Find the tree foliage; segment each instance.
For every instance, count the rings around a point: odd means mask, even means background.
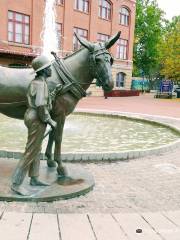
[[[163,14],[162,10],[158,6],[156,0],[137,0],[136,18],[135,31],[134,56],[134,73],[133,71],[134,76],[138,76],[143,75],[150,79],[151,79],[158,73],[159,69],[159,51],[158,47],[163,33]]]
[[[178,81],[179,80],[180,82],[180,16],[176,17],[174,17],[171,22],[167,22],[166,27],[166,31],[161,41],[160,47],[159,45],[160,50],[161,74],[165,76],[166,78]]]

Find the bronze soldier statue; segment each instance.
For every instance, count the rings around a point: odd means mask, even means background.
[[[35,79],[31,82],[29,86],[27,95],[28,101],[28,108],[25,114],[24,119],[25,124],[28,129],[28,137],[26,146],[24,154],[22,158],[19,162],[13,174],[12,180],[12,184],[11,189],[17,193],[21,195],[29,195],[26,189],[22,187],[22,183],[28,171],[29,173],[30,181],[30,185],[35,186],[47,186],[48,184],[40,181],[38,178],[39,177],[40,155],[42,143],[46,128],[48,123],[54,130],[56,127],[56,122],[51,119],[50,112],[52,107],[51,98],[46,81],[47,78],[51,76],[51,62],[44,56],[39,56],[32,61],[32,66],[36,74]]]

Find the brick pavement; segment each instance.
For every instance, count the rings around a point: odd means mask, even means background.
[[[102,97],[87,97],[81,100],[78,105],[79,108],[98,109],[115,111],[124,112],[140,113],[147,114],[165,116],[180,118],[180,111],[178,111],[180,107],[180,99],[156,99],[154,98],[154,94],[141,94],[140,96],[136,97],[117,97],[105,99]]]
[[[102,163],[96,164],[92,163],[88,164],[76,164],[82,166],[93,174],[96,184],[94,190],[86,195],[78,198],[68,200],[58,201],[51,203],[14,203],[0,202],[0,210],[24,212],[73,213],[104,213],[131,212],[161,211],[180,210],[180,162],[179,160],[180,152],[179,148],[157,156],[151,156],[122,162],[110,163]],[[119,111],[123,111],[122,103],[129,102],[129,105],[126,103],[126,112],[130,112],[132,108],[134,113],[139,109],[137,106],[139,106],[144,102],[145,106],[140,110],[145,109],[140,113],[145,114],[152,114],[156,120],[156,114],[159,115],[168,116],[167,121],[180,127],[180,120],[178,120],[180,113],[179,108],[180,102],[176,101],[168,102],[171,100],[161,100],[158,103],[148,95],[137,98],[133,98],[111,99],[105,100],[102,98],[90,98],[83,100],[79,105],[79,107],[83,108],[95,109],[95,105],[99,109],[103,109]],[[172,118],[170,118],[171,113],[174,113]],[[162,120],[166,121],[166,117],[161,119]],[[172,103],[172,108],[170,107],[170,103]],[[134,103],[138,101],[137,105]],[[158,110],[160,106],[162,109]],[[148,111],[152,108],[151,112]]]

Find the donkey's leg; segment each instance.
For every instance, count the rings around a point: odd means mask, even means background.
[[[48,143],[46,148],[45,155],[47,158],[47,163],[48,167],[56,167],[56,163],[53,159],[52,153],[52,149],[54,140],[54,131],[51,131],[49,135]]]
[[[64,167],[62,163],[61,152],[61,147],[63,131],[65,120],[65,115],[61,115],[58,120],[57,122],[57,126],[55,134],[55,144],[54,159],[57,163],[58,165],[57,169],[58,175],[62,176],[66,176],[67,174],[66,168]]]

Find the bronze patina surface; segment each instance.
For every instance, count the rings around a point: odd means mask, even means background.
[[[120,32],[113,36],[104,43],[92,43],[78,36],[76,36],[83,47],[79,50],[64,59],[65,60],[60,59],[54,54],[55,58],[51,67],[52,75],[47,80],[48,89],[52,93],[59,84],[63,86],[59,93],[55,98],[52,109],[50,113],[52,120],[58,124],[55,132],[50,132],[48,144],[46,151],[47,162],[49,167],[53,167],[57,162],[57,171],[60,176],[63,176],[66,172],[64,167],[62,167],[61,149],[62,135],[66,116],[68,116],[74,109],[79,100],[86,95],[86,91],[95,78],[96,80],[96,84],[102,87],[104,91],[111,91],[113,87],[113,82],[111,70],[111,66],[113,63],[113,59],[108,50],[120,37]],[[27,100],[26,96],[28,87],[30,83],[34,78],[33,71],[32,69],[25,70],[17,69],[11,69],[0,67],[0,112],[8,116],[16,118],[23,119],[27,106]],[[55,143],[54,154],[54,160],[52,152],[53,143]]]
[[[0,167],[1,171],[0,178],[0,201],[31,201],[35,202],[42,201],[53,201],[61,199],[66,199],[76,197],[85,194],[93,189],[94,185],[94,180],[91,174],[86,171],[82,168],[78,168],[75,166],[67,167],[68,175],[67,179],[66,177],[58,178],[55,168],[51,168],[49,169],[46,165],[44,161],[41,165],[40,174],[42,180],[50,184],[50,186],[42,187],[30,186],[28,177],[25,178],[23,185],[29,193],[29,196],[23,196],[16,194],[10,189],[11,181],[11,176],[17,164],[17,160],[11,159],[6,159],[0,158]]]

